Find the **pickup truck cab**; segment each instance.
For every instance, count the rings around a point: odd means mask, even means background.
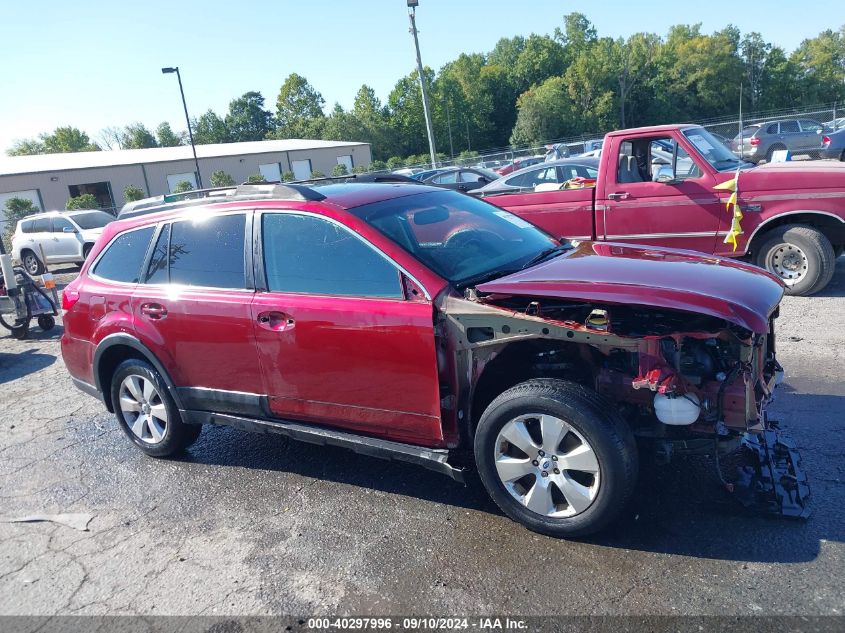
[[[836,259],[845,244],[845,163],[822,161],[801,161],[754,166],[741,160],[700,125],[666,125],[610,132],[605,138],[595,187],[485,196],[487,200],[524,218],[554,235],[571,239],[621,242],[686,249],[728,257],[743,257],[770,271],[782,280],[789,295],[809,295],[822,290],[832,278]],[[738,200],[743,217],[736,250],[725,241],[734,215],[725,208],[730,191],[714,189],[718,185],[734,178],[738,171]]]

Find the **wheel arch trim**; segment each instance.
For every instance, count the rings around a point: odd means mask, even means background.
[[[165,382],[172,397],[178,408],[183,408],[178,392],[169,374],[157,357],[147,346],[134,336],[124,333],[114,333],[103,338],[97,346],[93,361],[93,370],[96,389],[102,394],[103,400],[111,411],[110,394],[110,386],[103,386],[100,376],[100,364],[106,351],[117,346],[124,346],[129,347],[138,352],[157,370]]]
[[[831,212],[806,209],[808,210],[797,210],[775,214],[765,220],[754,229],[747,242],[746,250],[749,250],[756,237],[774,222],[785,217],[797,215],[814,215],[827,217],[836,220],[841,224],[845,225],[845,219]]]

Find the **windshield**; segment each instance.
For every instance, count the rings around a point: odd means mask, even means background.
[[[101,211],[93,211],[91,212],[81,213],[70,216],[73,221],[83,230],[88,230],[103,227],[116,219],[109,214]]]
[[[710,132],[703,128],[691,128],[683,131],[684,136],[689,140],[701,156],[714,168],[719,171],[728,171],[746,163],[731,152],[726,146],[713,136]]]
[[[556,245],[556,241],[538,228],[510,213],[485,202],[454,191],[445,190],[436,192],[428,192],[383,201],[354,208],[350,211],[380,231],[442,277],[458,285],[465,285],[516,271],[529,262]]]

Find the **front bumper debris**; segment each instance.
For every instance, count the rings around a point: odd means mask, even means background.
[[[734,486],[734,497],[742,506],[751,511],[792,518],[806,519],[810,513],[809,501],[810,490],[806,475],[801,467],[801,460],[793,441],[778,430],[766,430],[758,433],[746,433],[742,441],[742,449],[747,459],[745,464],[738,467],[737,472],[738,477]]]

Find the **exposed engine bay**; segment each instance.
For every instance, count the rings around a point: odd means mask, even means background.
[[[506,295],[480,295],[469,289],[462,298],[452,295],[442,298],[440,328],[448,328],[457,366],[458,394],[471,394],[457,404],[457,422],[480,415],[490,395],[526,378],[555,377],[581,382],[614,403],[626,419],[637,437],[653,446],[659,459],[665,461],[680,453],[712,453],[716,455],[730,453],[751,442],[751,453],[764,458],[768,453],[757,449],[768,440],[777,444],[776,424],[767,418],[766,409],[784,373],[775,356],[774,312],[769,321],[768,332],[754,332],[716,317],[669,309]],[[768,491],[778,495],[782,515],[805,516],[804,497],[795,482],[802,479],[798,464],[787,459],[782,465],[788,490]],[[769,488],[783,487],[773,470],[775,464],[758,461],[758,470],[768,470]],[[752,484],[760,489],[760,476]],[[735,485],[723,481],[731,491]]]

